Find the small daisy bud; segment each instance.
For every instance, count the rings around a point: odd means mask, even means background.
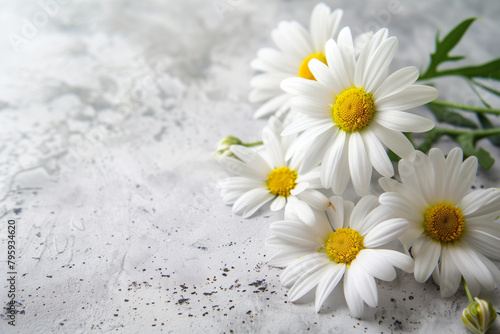
[[[497,314],[491,303],[485,300],[474,297],[475,302],[470,303],[462,312],[462,319],[466,327],[473,333],[478,334],[482,334],[486,333],[488,329],[492,326],[495,321]]]
[[[231,145],[243,145],[243,142],[237,138],[232,136],[227,136],[217,143],[215,155],[216,155],[217,159],[219,159],[224,156],[233,157],[235,156],[232,153],[229,149]]]

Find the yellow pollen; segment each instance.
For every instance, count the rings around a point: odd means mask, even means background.
[[[310,55],[303,60],[299,68],[298,75],[299,77],[311,80],[316,80],[314,76],[309,69],[308,64],[311,59],[317,59],[326,64],[327,64],[326,57],[324,53],[316,53]]]
[[[457,207],[449,203],[442,203],[427,207],[424,216],[424,223],[425,233],[430,237],[441,242],[450,242],[459,239],[463,233],[464,229],[465,221],[463,214]]]
[[[363,86],[359,88],[353,87],[345,90],[336,96],[335,102],[332,108],[332,116],[335,123],[345,132],[356,132],[368,126],[372,120],[375,112],[373,94],[364,92]]]
[[[280,167],[275,169],[268,175],[267,184],[268,188],[272,194],[281,196],[286,197],[290,196],[290,192],[297,185],[296,180],[298,176],[297,172],[286,167]]]
[[[361,236],[358,231],[348,228],[339,228],[337,231],[330,233],[324,247],[327,255],[331,261],[332,261],[349,265],[356,257],[360,251],[364,248],[363,243],[364,237]]]

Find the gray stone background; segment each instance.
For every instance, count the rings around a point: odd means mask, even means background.
[[[0,319],[1,333],[176,332],[224,332],[431,333],[465,333],[459,312],[468,304],[463,288],[452,298],[442,299],[434,282],[419,284],[400,270],[394,282],[379,282],[379,308],[367,310],[363,321],[350,317],[341,289],[334,292],[319,314],[315,314],[309,297],[294,305],[287,302],[287,290],[279,284],[280,269],[267,266],[269,253],[264,244],[269,224],[282,216],[265,210],[245,221],[222,203],[215,184],[227,175],[219,166],[211,153],[217,140],[231,133],[249,141],[258,139],[264,120],[251,120],[256,107],[247,101],[252,71],[248,65],[260,47],[271,46],[270,31],[282,20],[294,19],[307,24],[315,1],[211,0],[168,1],[87,1],[69,0],[25,1],[0,1],[0,230],[1,240],[0,299],[4,307],[7,301],[6,232],[8,219],[17,221],[17,310],[16,327],[9,326],[4,311]],[[354,33],[386,27],[399,39],[399,50],[393,62],[393,69],[409,65],[426,66],[437,28],[446,33],[463,19],[477,15],[484,18],[475,23],[455,53],[467,55],[466,63],[478,63],[500,56],[498,38],[500,10],[499,1],[418,1],[414,0],[348,1],[325,1],[333,8],[342,7],[345,12],[341,25],[349,25]],[[436,81],[442,100],[479,104],[472,92],[459,80],[448,78]],[[499,187],[500,161],[490,171],[479,170],[475,186]],[[497,289],[487,297],[500,308],[500,295]],[[498,150],[484,141],[480,142],[499,160]],[[455,145],[445,139],[438,145],[447,151]],[[488,100],[498,107],[500,102],[488,95]],[[428,114],[424,107],[417,112]]]

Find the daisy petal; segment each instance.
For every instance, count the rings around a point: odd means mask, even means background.
[[[311,208],[308,204],[298,199],[297,197],[291,196],[288,199],[287,207],[289,205],[293,205],[296,212],[300,219],[305,223],[311,225],[315,222],[315,217],[314,213]]]
[[[342,57],[345,68],[346,73],[348,80],[350,83],[354,82],[355,60],[355,54],[354,45],[351,32],[347,26],[347,29],[343,29],[339,34],[337,41],[337,45],[342,51]]]
[[[364,236],[370,231],[378,224],[384,221],[391,219],[396,218],[394,211],[387,206],[382,205],[375,208],[368,213],[358,224],[357,228],[355,228],[360,234]]]
[[[326,44],[325,49],[325,54],[328,66],[332,74],[331,80],[335,81],[335,85],[328,88],[331,88],[333,92],[340,92],[345,89],[349,88],[351,84],[349,81],[349,72],[354,71],[348,68],[349,64],[344,64],[343,54],[334,40],[330,39]],[[341,35],[350,28],[346,27],[341,31]]]
[[[313,43],[313,47],[316,52],[320,52],[323,51],[325,44],[328,39],[332,37],[333,32],[328,30],[329,24],[330,8],[323,3],[318,3],[314,8],[311,14],[310,23],[310,35]]]
[[[324,241],[323,236],[315,234],[315,230],[310,227],[302,222],[298,221],[279,221],[271,224],[270,229],[274,236],[278,237],[282,239],[287,240],[293,245],[301,246],[314,247],[319,248]]]
[[[249,191],[244,194],[234,202],[233,209],[234,213],[239,213],[243,211],[243,217],[248,218],[266,203],[273,199],[274,195],[270,194],[267,189],[260,188],[256,188]]]
[[[446,158],[445,163],[445,176],[444,187],[445,185],[444,193],[445,195],[452,194],[457,190],[456,188],[459,183],[458,176],[463,158],[463,152],[460,148],[456,147],[450,151]]]
[[[481,285],[485,287],[487,291],[494,289],[496,284],[490,272],[483,262],[480,259],[476,252],[463,244],[454,244],[450,245],[451,249],[450,253],[454,261],[468,285],[471,293],[472,294],[477,296],[479,293]]]
[[[306,255],[311,253],[311,249],[305,248],[296,247],[293,249],[286,249],[279,252],[274,255],[269,259],[268,264],[272,266],[279,267],[285,267],[290,265],[293,261]]]
[[[370,275],[379,279],[386,281],[391,281],[396,278],[396,273],[392,265],[385,259],[383,255],[379,253],[377,249],[367,249],[365,248],[357,255],[355,261],[358,262],[359,266]]]
[[[328,264],[327,260],[324,254],[316,253],[311,253],[293,261],[287,267],[282,273],[280,277],[280,280],[283,285],[287,287],[293,284],[306,272],[311,269],[323,264]]]
[[[357,131],[350,134],[349,143],[348,155],[349,163],[349,168],[354,189],[358,195],[362,196],[366,194],[368,190],[371,178],[372,171],[372,167],[368,158],[366,150],[361,136]]]
[[[458,177],[460,181],[458,186],[456,190],[452,195],[452,202],[456,203],[462,200],[469,190],[472,185],[474,181],[477,170],[478,165],[478,161],[475,156],[471,156],[464,161],[460,167],[460,171]]]
[[[382,143],[390,149],[401,158],[407,159],[414,150],[413,146],[406,136],[400,132],[388,129],[383,127],[375,122],[370,123],[370,128]]]
[[[321,180],[324,188],[330,188],[335,182],[335,178],[338,176],[334,173],[337,166],[340,162],[344,151],[346,151],[345,147],[346,145],[346,135],[344,131],[339,131],[332,144],[326,151],[324,156],[322,160],[321,171]]]
[[[280,86],[281,81],[291,76],[285,73],[284,73],[276,72],[271,74],[267,73],[260,74],[253,77],[250,81],[250,86],[256,88],[264,90],[274,90]]]
[[[326,87],[314,80],[310,80],[302,78],[289,78],[281,81],[281,87],[284,91],[293,95],[298,95],[309,96],[316,99],[320,100],[329,101],[332,97],[331,93]]]
[[[500,269],[491,261],[482,255],[481,254],[477,254],[480,260],[487,268],[490,272],[493,278],[497,285],[498,287],[500,284]]]
[[[230,177],[220,182],[219,185],[222,191],[227,190],[249,190],[253,188],[265,186],[265,182],[246,177],[234,176],[235,177]]]
[[[230,146],[230,151],[234,154],[247,165],[251,165],[253,169],[261,171],[263,175],[267,175],[271,172],[271,168],[263,158],[262,156],[253,150],[244,146],[238,145],[234,145]]]
[[[310,145],[310,147],[305,153],[302,160],[299,171],[301,173],[312,170],[314,167],[318,166],[321,161],[322,156],[325,154],[325,148],[332,146],[332,143],[336,134],[337,134],[338,129],[334,127],[333,131],[329,131],[319,135],[316,138],[313,145]]]
[[[399,92],[405,88],[412,84],[417,80],[419,76],[419,72],[417,68],[413,66],[409,66],[398,70],[392,74],[378,87],[374,93],[373,92],[375,100],[379,100],[379,99],[389,95],[392,95]]]
[[[330,201],[324,194],[317,190],[310,189],[305,191],[301,193],[297,196],[299,199],[303,201],[316,210],[325,211],[330,204],[331,203]]]
[[[317,59],[312,59],[308,64],[309,68],[311,72],[314,76],[317,81],[323,85],[330,88],[332,91],[336,91],[340,92],[342,90],[342,86],[340,84],[332,75],[328,66],[322,62]],[[329,107],[327,103],[324,104]]]
[[[314,242],[306,243],[303,242],[292,247],[290,245],[290,240],[289,240],[275,236],[272,236],[267,239],[266,240],[266,245],[271,248],[282,249],[287,249],[285,250],[293,249],[291,250],[302,249],[307,249],[310,251],[309,252],[317,250],[318,245]],[[288,219],[294,219],[294,217],[285,217]]]
[[[315,119],[326,119],[330,118],[332,113],[330,105],[324,101],[313,98],[306,96],[296,96],[291,101],[291,108],[296,111]],[[333,126],[333,121],[328,122]],[[333,102],[333,95],[332,97],[332,104]]]
[[[316,266],[310,269],[303,274],[295,283],[290,290],[289,294],[289,298],[291,302],[296,301],[312,289],[318,284],[322,277],[328,264],[329,263],[324,263]]]
[[[305,190],[309,188],[309,183],[305,182],[299,182],[301,183],[297,183],[297,184],[290,192],[290,193],[292,196],[296,196],[300,194],[305,191]]]
[[[393,210],[401,217],[407,219],[411,219],[411,218],[420,216],[421,212],[416,208],[413,202],[408,201],[405,197],[401,196],[399,192],[387,192],[380,195],[379,200],[381,204],[389,206]]]
[[[486,232],[472,228],[467,225],[468,227],[466,232],[463,237],[463,240],[469,245],[483,254],[495,259],[500,259],[500,238],[492,235]],[[498,223],[493,223],[497,230],[500,230],[500,227]]]
[[[315,311],[318,312],[320,311],[321,307],[326,299],[334,289],[344,274],[346,266],[344,265],[336,264],[328,266],[328,271],[323,278],[319,283],[316,290],[315,301]]]
[[[357,263],[354,260],[351,265],[350,272],[353,281],[354,281],[359,294],[364,301],[371,307],[376,307],[378,303],[378,295],[375,281],[373,277],[365,272],[363,268],[359,268]]]
[[[432,198],[432,202],[442,199],[444,195],[445,165],[445,159],[443,154],[440,150],[436,148],[432,148],[429,152],[429,158],[431,162],[434,176],[434,183],[433,187],[434,189]]]
[[[251,103],[258,103],[274,98],[277,94],[284,95],[282,94],[289,95],[287,94],[282,92],[280,87],[278,91],[278,89],[272,89],[266,90],[257,88],[253,88],[250,92],[248,98]]]
[[[363,77],[364,89],[368,92],[372,92],[376,90],[376,89],[387,76],[386,75],[387,70],[391,62],[398,47],[398,41],[396,37],[390,37],[384,40],[376,50],[372,54],[367,66],[369,70],[365,71]]]
[[[311,49],[311,46],[304,42],[300,37],[300,32],[297,32],[296,29],[291,22],[287,21],[281,21],[276,29],[272,30],[271,37],[275,44],[283,53],[295,58],[297,60],[303,59],[310,52],[306,51]],[[296,41],[298,43],[293,43]]]
[[[256,178],[264,181],[267,179],[267,175],[271,172],[269,165],[266,169],[266,171],[259,170],[255,168],[251,167],[239,160],[234,158],[228,157],[220,157],[219,162],[224,168],[230,172],[246,177],[251,178]]]
[[[298,184],[302,183],[306,183],[309,185],[308,189],[317,189],[322,188],[322,186],[320,180],[320,168],[318,167],[305,174],[300,174],[298,177],[296,181]]]
[[[377,249],[376,252],[389,262],[391,265],[403,270],[406,272],[411,273],[414,271],[414,263],[413,259],[409,256],[400,252],[395,251],[391,250]]]
[[[367,127],[361,134],[364,143],[371,163],[377,172],[384,176],[388,177],[392,177],[394,174],[394,169],[392,163],[389,158],[386,151],[382,145],[379,140],[372,131]]]
[[[341,9],[336,9],[330,14],[328,22],[329,23],[328,28],[328,34],[329,38],[333,37],[338,28],[339,25],[343,15],[343,10]],[[320,45],[321,48],[325,45]],[[319,50],[321,51],[324,49]]]
[[[282,196],[276,196],[276,197],[273,202],[272,202],[270,207],[271,211],[278,211],[285,207],[286,203],[286,198]]]
[[[329,207],[327,210],[327,215],[334,231],[338,230],[339,228],[343,228],[344,222],[344,202],[345,204],[343,197],[339,196],[331,196],[330,200],[335,210],[333,208]]]
[[[418,106],[423,105],[437,98],[439,92],[433,87],[422,85],[412,85],[407,87],[398,93],[387,96],[375,101],[376,105],[378,111],[395,110],[405,110],[413,108]]]
[[[360,227],[362,222],[367,215],[379,205],[378,198],[374,196],[369,195],[361,198],[353,210],[350,219],[349,226],[353,229],[359,231],[362,235],[364,234],[360,231]]]
[[[281,142],[273,131],[266,127],[262,132],[263,143],[265,147],[269,153],[269,157],[272,167],[277,168],[275,167],[280,167],[285,165],[284,157],[285,153],[281,144]]]
[[[290,30],[288,34],[290,38],[290,40],[294,45],[300,52],[304,52],[305,50],[309,50],[314,52],[314,46],[311,42],[311,35],[303,25],[295,21],[289,21],[289,28]]]
[[[344,274],[344,295],[348,306],[351,312],[354,316],[358,318],[362,316],[364,311],[364,307],[363,300],[358,292],[354,277],[355,273],[351,273],[351,270],[347,269]]]
[[[364,238],[364,243],[365,247],[372,248],[377,247],[383,245],[396,238],[404,232],[408,227],[408,221],[404,219],[398,218],[394,218],[380,223],[373,228]]]
[[[281,134],[282,136],[286,136],[298,133],[308,129],[311,128],[324,125],[324,124],[331,123],[331,121],[330,120],[320,119],[311,118],[307,118],[305,119],[300,119],[294,122],[287,126]]]
[[[256,60],[261,60],[261,62],[253,61],[251,63],[252,68],[258,71],[262,71],[266,72],[272,69],[273,71],[277,70],[278,71],[288,73],[293,73],[296,69],[296,65],[293,60],[293,58],[285,57],[283,53],[273,48],[263,48],[258,51]]]
[[[440,263],[440,284],[441,295],[444,297],[449,297],[453,295],[457,290],[460,284],[461,279],[462,275],[461,274],[450,255],[450,248],[446,246],[442,247],[442,251]]]
[[[472,217],[467,216],[466,219],[467,228],[473,229],[474,230],[478,230],[489,234],[498,238],[500,238],[500,224],[494,221],[498,218],[498,213],[494,212],[493,214],[477,217]]]
[[[491,200],[480,208],[474,212],[468,215],[466,219],[474,218],[487,217],[495,216],[493,220],[496,220],[500,214],[500,196],[495,196],[495,198]],[[500,190],[499,188],[496,189],[496,195],[500,194],[498,191]]]
[[[495,189],[491,188],[489,189],[481,189],[475,190],[466,195],[460,202],[458,207],[460,208],[464,216],[470,215],[482,207],[493,199],[500,195],[500,191]]]
[[[381,42],[387,38],[387,29],[380,29],[376,34],[369,39],[361,50],[357,60],[356,67],[354,75],[354,83],[356,87],[361,87],[364,83],[363,81],[365,74],[369,68],[368,66],[370,59],[371,53],[379,46]]]
[[[440,243],[430,238],[426,238],[423,243],[422,246],[419,250],[418,255],[415,256],[415,265],[414,272],[415,278],[417,282],[422,283],[426,281],[432,273],[438,262],[440,255],[441,251],[441,247]]]
[[[416,133],[428,131],[434,127],[434,123],[433,121],[421,116],[405,112],[392,110],[383,110],[375,113],[374,121],[387,128],[392,130],[404,132],[416,132]]]
[[[412,163],[414,178],[416,182],[416,189],[419,189],[424,198],[428,203],[432,203],[435,196],[435,192],[436,182],[434,177],[434,173],[431,161],[423,152],[419,151],[414,151],[410,158],[411,163]]]
[[[317,126],[313,128],[307,130],[296,139],[294,141],[290,146],[285,156],[285,160],[287,161],[291,159],[292,155],[294,155],[301,150],[305,150],[305,147],[309,147],[311,143],[321,135],[323,134],[328,137],[329,133],[325,133],[333,126],[327,123],[322,124]],[[300,174],[308,171],[306,170],[300,170]]]
[[[281,110],[288,110],[290,106],[289,105],[290,101],[292,97],[291,95],[284,93],[286,94],[281,94],[271,99],[257,109],[253,117],[256,119],[265,117],[275,112],[279,112]],[[276,93],[272,94],[276,96]]]

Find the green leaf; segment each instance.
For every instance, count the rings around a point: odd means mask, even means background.
[[[476,114],[482,126],[482,128],[486,129],[490,129],[495,128],[495,127],[486,115],[480,114]],[[488,137],[488,140],[493,144],[500,147],[500,135],[496,135]]]
[[[437,33],[436,38],[436,47],[435,52],[431,54],[431,60],[428,68],[424,75],[422,75],[420,79],[427,79],[431,77],[435,77],[437,73],[437,67],[442,63],[448,61],[456,61],[464,58],[461,56],[449,56],[449,53],[459,42],[472,23],[477,19],[475,18],[470,18],[463,21],[459,24],[450,32],[444,37],[442,41],[439,40],[439,32]]]
[[[431,148],[439,139],[443,134],[440,130],[435,128],[431,130],[430,130],[425,133],[425,136],[423,142],[418,146],[418,150],[420,150],[425,153],[427,153]]]
[[[463,67],[436,72],[433,77],[438,77],[442,76],[455,75],[462,76],[468,78],[472,78],[476,77],[494,79],[500,79],[500,57],[487,63],[479,65]]]
[[[500,91],[494,89],[482,83],[475,80],[471,80],[474,84],[482,88],[491,93],[500,97]],[[481,101],[482,99],[483,103],[485,103],[483,99],[481,97]],[[474,89],[478,95],[479,95],[475,89]],[[486,104],[489,108],[490,106]]]
[[[449,58],[448,53],[456,46],[470,26],[477,18],[470,18],[463,21],[454,28],[451,32],[446,35],[442,41],[436,44],[436,51],[434,57],[438,60]]]
[[[494,165],[495,160],[491,157],[490,153],[482,148],[479,148],[477,151],[475,148],[475,138],[473,134],[468,133],[464,133],[457,136],[451,136],[462,148],[465,156],[476,156],[480,165],[486,170],[490,168]]]
[[[428,106],[431,111],[439,122],[443,122],[457,126],[468,128],[477,129],[478,125],[470,119],[463,116],[459,112],[452,111],[445,107],[437,105],[432,104],[428,104]]]
[[[478,159],[479,164],[485,169],[487,170],[492,167],[495,162],[495,159],[491,157],[490,153],[482,148],[479,148],[475,155]]]
[[[390,149],[387,151],[388,157],[389,157],[391,161],[395,162],[399,162],[401,159],[401,157],[400,157],[391,150]]]
[[[453,56],[451,57],[450,58],[449,56],[448,61],[458,61],[466,58],[464,57],[466,56]]]

